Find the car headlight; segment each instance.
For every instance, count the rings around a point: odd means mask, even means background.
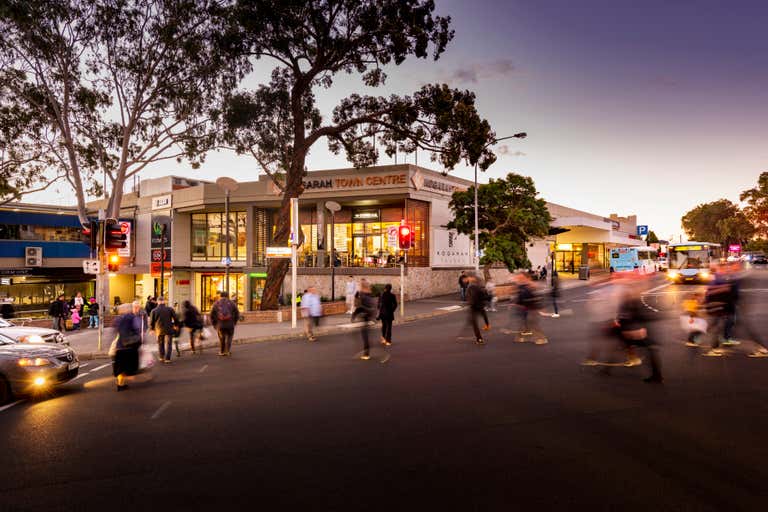
[[[709,279],[711,276],[710,272],[706,270],[703,270],[699,272],[699,277],[703,279]]]
[[[44,343],[44,341],[42,337],[38,335],[26,335],[28,336],[23,336],[19,338],[19,341],[23,343]]]
[[[63,334],[59,333],[55,335],[55,341],[58,343],[65,343],[65,338]]]
[[[49,365],[51,364],[48,359],[40,358],[22,358],[18,360],[18,366],[29,367],[37,367]]]
[[[667,274],[670,279],[676,279],[679,275],[679,273],[678,272],[674,270],[670,270]]]

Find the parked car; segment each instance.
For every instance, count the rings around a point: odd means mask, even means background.
[[[63,334],[53,329],[27,326],[22,326],[16,325],[12,322],[6,319],[0,319],[0,334],[3,334],[20,343],[47,343],[68,344]]]
[[[80,364],[77,356],[72,348],[58,344],[34,343],[19,343],[5,335],[0,334],[0,405],[10,401],[14,396],[34,394],[51,388],[69,381],[77,376]]]
[[[754,266],[764,266],[768,265],[768,260],[765,256],[761,256],[759,257],[753,258],[750,263]]]

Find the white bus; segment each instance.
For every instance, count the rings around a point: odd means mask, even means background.
[[[714,243],[689,241],[684,243],[670,244],[668,248],[668,265],[667,278],[674,283],[682,283],[695,282],[706,283],[713,279],[710,268],[713,263],[719,262],[722,252],[720,245]]]
[[[643,274],[656,272],[659,269],[657,251],[651,247],[621,247],[610,249],[610,272],[617,272],[636,271]]]

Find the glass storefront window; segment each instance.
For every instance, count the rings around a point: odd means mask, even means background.
[[[225,284],[225,274],[221,273],[201,274],[201,286],[200,301],[201,311],[206,313],[210,311],[213,304],[220,297],[220,293],[226,289]],[[238,309],[244,310],[243,306],[245,302],[245,274],[230,273],[229,282],[229,286],[230,298],[237,303]]]
[[[217,212],[215,213],[200,213],[192,215],[192,261],[220,261],[226,255],[226,218],[223,213]],[[245,211],[230,212],[230,258],[234,261],[244,261],[246,257],[247,223]]]

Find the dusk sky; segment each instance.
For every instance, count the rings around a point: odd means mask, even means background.
[[[437,0],[437,13],[452,16],[456,37],[438,62],[410,60],[400,67],[388,69],[389,81],[383,89],[365,91],[356,77],[341,77],[331,92],[320,91],[321,106],[327,114],[338,99],[353,91],[374,94],[406,94],[429,82],[443,82],[477,92],[480,114],[487,118],[500,138],[525,130],[529,139],[496,146],[499,159],[480,181],[512,171],[533,177],[544,199],[599,214],[637,214],[639,223],[646,224],[662,238],[681,233],[680,216],[695,205],[723,197],[737,201],[739,192],[755,185],[759,172],[768,170],[768,1],[720,1],[536,0],[480,1]],[[259,172],[251,159],[226,153],[211,154],[200,171],[164,162],[143,173],[143,177],[173,174],[209,179],[225,175],[241,180],[254,180]],[[323,143],[315,146],[307,163],[312,170],[350,166],[342,155],[334,156]],[[264,61],[249,80],[250,85],[267,79],[272,63]],[[441,171],[424,153],[419,155],[419,164]],[[461,165],[453,174],[472,179],[472,169]],[[380,164],[394,163],[384,155]]]

